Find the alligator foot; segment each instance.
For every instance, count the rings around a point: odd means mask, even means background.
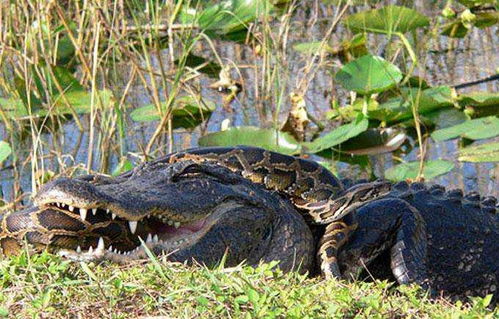
[[[390,250],[390,264],[393,275],[399,284],[417,283],[428,289],[428,278],[426,265],[427,255],[426,225],[418,211],[405,201],[397,198],[386,198],[371,202],[358,209],[356,213],[348,215],[343,221],[347,225],[346,229],[350,229],[348,240],[338,248],[337,257],[342,276],[351,279],[356,279],[366,268],[370,263],[384,251]],[[330,234],[326,233],[325,238]]]

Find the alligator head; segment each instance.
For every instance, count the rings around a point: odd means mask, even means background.
[[[301,217],[289,202],[223,167],[210,162],[200,163],[183,161],[172,164],[152,162],[141,165],[131,172],[115,178],[92,175],[74,179],[66,178],[57,179],[43,186],[35,197],[33,207],[1,217],[0,249],[7,255],[18,252],[24,241],[37,249],[48,248],[70,258],[80,260],[96,260],[105,259],[120,262],[146,257],[146,248],[155,254],[169,254],[169,259],[178,261],[195,260],[207,264],[217,263],[227,252],[227,264],[236,264],[245,260],[251,265],[261,261],[280,260],[282,268],[289,269],[301,262],[305,271],[311,266],[313,259],[313,240],[309,229]]]

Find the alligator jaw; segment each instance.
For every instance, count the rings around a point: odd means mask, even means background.
[[[165,253],[172,253],[190,246],[194,244],[202,238],[218,220],[224,212],[217,211],[191,223],[180,223],[171,221],[163,222],[156,216],[152,217],[148,216],[139,221],[128,221],[130,230],[127,236],[135,236],[141,243],[131,250],[122,251],[116,248],[107,240],[102,237],[99,238],[96,245],[92,245],[87,249],[83,249],[79,246],[74,249],[59,249],[58,254],[67,258],[78,261],[88,261],[109,260],[120,263],[124,263],[137,259],[147,258],[146,248],[151,251]],[[53,210],[55,206],[58,211],[68,211],[74,213],[75,219],[78,213],[83,221],[88,220],[81,216],[81,209],[76,207],[70,208],[66,204],[59,203],[49,207]],[[94,216],[101,214],[106,214],[112,221],[117,223],[126,221],[123,218],[117,217],[105,209],[90,209],[90,213]]]
[[[133,220],[127,217],[122,217],[123,213],[115,213],[114,207],[107,207],[88,205],[84,205],[85,208],[72,205],[57,201],[53,202],[49,201],[41,205],[42,208],[48,208],[72,213],[80,216],[81,221],[85,222],[88,221],[88,216],[104,215],[112,220],[123,220],[128,222],[130,233],[135,234],[138,226],[142,222],[150,218],[156,219],[162,223],[177,229],[183,226],[187,226],[198,221],[185,221],[181,222],[169,217],[171,215],[163,211],[163,214],[150,214],[140,217],[134,216]]]

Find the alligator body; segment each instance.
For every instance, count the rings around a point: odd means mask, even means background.
[[[261,261],[279,260],[281,269],[315,272],[317,268],[327,277],[359,278],[367,270],[376,276],[393,278],[400,283],[417,283],[435,293],[441,292],[460,298],[467,296],[493,294],[496,303],[499,278],[499,217],[496,199],[472,193],[465,196],[459,191],[448,191],[437,185],[429,187],[421,183],[392,183],[381,181],[346,186],[322,166],[314,162],[250,147],[200,148],[172,154],[140,166],[115,178],[98,175],[91,175],[73,179],[63,178],[44,185],[34,199],[34,206],[25,210],[4,215],[1,219],[0,248],[7,255],[18,252],[25,241],[33,247],[53,249],[72,259],[107,259],[119,262],[146,257],[146,248],[156,254],[169,254],[170,259],[180,261],[196,261],[210,265],[217,264],[226,253],[226,265],[234,265],[244,261],[253,265]]]

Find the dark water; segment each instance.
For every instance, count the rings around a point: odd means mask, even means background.
[[[225,63],[239,66],[238,72],[233,71],[232,75],[243,82],[244,90],[230,105],[231,110],[221,107],[223,96],[208,87],[214,80],[202,75],[194,84],[204,99],[213,101],[219,106],[206,124],[191,131],[177,129],[174,133],[173,151],[195,146],[202,132],[218,131],[223,120],[229,120],[231,126],[252,125],[269,128],[274,123],[283,124],[289,109],[289,95],[303,78],[303,70],[308,58],[291,49],[294,43],[321,40],[330,24],[331,8],[314,2],[312,6],[300,8],[294,16],[286,44],[285,59],[270,61],[270,67],[278,72],[279,90],[272,91],[274,96],[281,95],[283,99],[281,105],[276,105],[274,100],[265,100],[261,87],[264,61],[248,46],[229,42],[215,41],[217,53]],[[496,73],[499,66],[498,31],[495,27],[484,30],[474,29],[465,39],[450,39],[441,36],[435,41],[421,58],[421,67],[417,72],[433,86],[442,85],[452,85],[484,78]],[[499,196],[499,163],[463,163],[456,160],[458,140],[436,143],[430,140],[427,146],[427,159],[444,159],[454,161],[455,167],[450,173],[437,178],[433,182],[469,191],[476,190],[483,194]],[[61,168],[60,163],[50,154],[54,140],[62,144],[65,165],[86,164],[88,156],[89,134],[89,116],[82,116],[81,120],[86,129],[83,133],[77,130],[74,121],[65,122],[57,135],[43,134],[42,138],[49,146],[42,151],[48,156],[44,162],[45,168],[56,172]],[[308,111],[330,128],[336,125],[326,120],[325,112],[330,109],[332,98],[337,98],[344,106],[347,95],[332,78],[330,62],[319,66],[315,75],[310,82],[305,97]],[[143,124],[135,123],[129,117],[124,149],[135,154],[140,153],[141,147],[147,144],[158,123],[152,122]],[[152,103],[151,98],[138,80],[132,87],[127,99],[129,110]],[[398,163],[393,158],[392,153],[370,157],[376,175],[381,177],[386,169]],[[117,84],[112,89],[119,98],[131,73],[131,65],[119,65]],[[107,167],[101,168],[99,162],[99,148],[94,147],[92,169],[109,173],[117,164],[118,154],[113,153]],[[388,41],[382,36],[369,36],[371,53],[384,55]],[[339,163],[338,170],[342,176],[361,178],[369,176],[358,167]],[[12,170],[4,169],[1,173],[4,198],[12,200]],[[20,172],[23,191],[31,191],[31,167],[27,164]],[[465,89],[459,92],[483,90],[497,93],[499,86],[497,81]],[[432,16],[437,12],[434,4],[429,1],[419,1],[416,6],[418,10]],[[209,49],[199,45],[194,53],[210,58],[214,56]],[[332,38],[333,44],[345,39],[344,30],[338,28]],[[416,160],[420,149],[416,147],[402,159],[407,161]],[[168,66],[168,51],[164,50],[160,53],[164,64]],[[162,153],[167,153],[169,148],[164,137],[164,144]],[[272,118],[274,108],[279,110],[277,119]],[[25,160],[29,154],[20,153],[20,161]],[[28,140],[23,148],[29,150],[31,146]],[[1,128],[1,137],[5,139],[5,129]],[[157,58],[153,57],[153,63],[159,68]],[[138,157],[129,156],[134,162]]]

